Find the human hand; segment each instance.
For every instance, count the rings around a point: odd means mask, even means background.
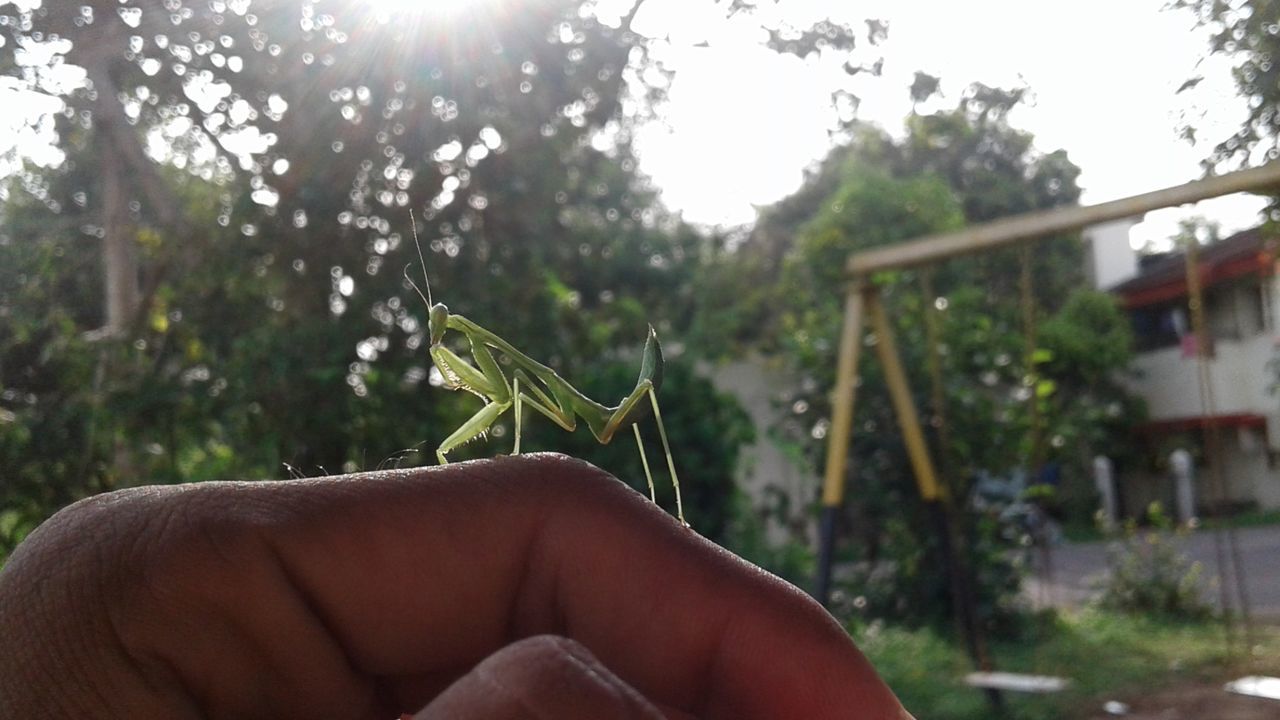
[[[534,455],[446,466],[284,482],[215,483],[130,489],[82,501],[51,518],[18,548],[0,574],[0,718],[390,718],[420,710],[417,718],[837,718],[909,718],[841,628],[809,597],[690,532],[638,494],[590,465],[559,456]]]

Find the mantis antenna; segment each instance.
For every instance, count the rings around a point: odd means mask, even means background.
[[[426,291],[425,297],[423,292],[409,276],[408,271],[411,263],[405,266],[403,273],[405,279],[425,303],[429,310],[433,305],[431,298],[431,290],[429,278],[426,270],[425,259],[422,253],[416,226],[416,220],[413,212],[411,209],[410,216],[412,231],[416,249],[422,269]]]

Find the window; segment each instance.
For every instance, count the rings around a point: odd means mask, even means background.
[[[1175,302],[1138,308],[1132,311],[1131,320],[1135,338],[1135,346],[1138,351],[1147,351],[1178,346],[1182,336],[1190,331],[1187,308],[1184,301]]]

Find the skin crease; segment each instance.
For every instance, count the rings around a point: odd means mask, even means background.
[[[0,718],[389,718],[418,711],[418,718],[849,718],[881,720],[910,718],[841,628],[805,594],[692,533],[627,486],[585,463],[558,455],[528,455],[429,468],[292,481],[145,487],[89,498],[55,515],[21,545],[0,573]]]

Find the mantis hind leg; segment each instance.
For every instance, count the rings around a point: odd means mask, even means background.
[[[649,490],[652,501],[656,504],[656,495],[654,481],[650,470],[639,429],[638,425],[632,424],[633,429]]]
[[[523,409],[526,404],[545,416],[567,431],[572,432],[576,427],[576,419],[572,411],[566,408],[552,396],[547,394],[542,388],[521,369],[516,369],[513,374],[512,394],[514,399],[515,425],[515,442],[512,454],[518,455],[520,451]]]
[[[669,443],[658,405],[655,392],[649,386],[647,393],[651,401],[653,410],[669,471],[671,475],[676,497],[678,519],[685,527],[690,527],[684,516],[680,485]],[[637,440],[639,440],[639,434],[636,430]],[[646,474],[648,474],[647,463],[646,464]],[[652,490],[652,479],[650,483]]]
[[[683,506],[680,485],[668,439],[659,409],[653,384],[650,380],[642,380],[635,390],[614,409],[611,414],[603,418],[603,423],[598,430],[594,425],[592,429],[600,443],[608,443],[619,428],[625,424],[631,424],[634,428],[643,417],[644,411],[642,404],[645,394],[650,398],[654,417],[658,427],[664,453],[675,491],[677,506],[677,517],[683,525],[690,527],[683,514]],[[652,488],[652,482],[647,463],[641,446],[642,460]],[[589,418],[583,408],[578,412]],[[638,444],[640,441],[638,428],[636,434]]]

